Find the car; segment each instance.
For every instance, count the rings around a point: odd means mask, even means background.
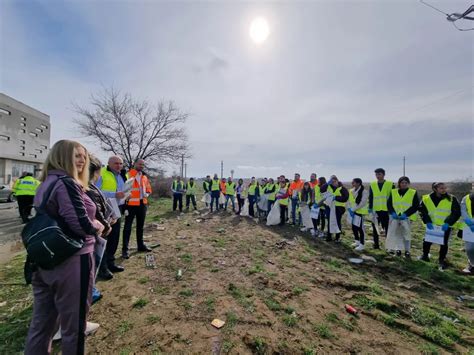
[[[0,201],[12,202],[15,201],[15,197],[11,188],[9,185],[0,185]]]

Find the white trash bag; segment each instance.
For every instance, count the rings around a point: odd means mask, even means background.
[[[313,229],[314,227],[311,217],[311,212],[309,206],[305,203],[300,207],[300,211],[302,220],[302,223],[304,227],[309,229]]]
[[[277,200],[277,202],[274,203],[267,217],[267,220],[266,225],[269,226],[278,225],[280,222],[280,205]]]
[[[338,226],[337,221],[335,209],[336,209],[335,202],[334,200],[329,201],[327,200],[324,202],[329,206],[330,210],[329,223],[329,233],[332,234],[336,234],[341,233],[341,231]]]
[[[319,218],[320,210],[320,206],[319,208],[317,204],[313,204],[312,208],[311,206],[311,210],[310,214],[311,218],[316,220],[317,219]]]
[[[240,214],[240,216],[245,216],[243,217],[249,216],[249,202],[247,198],[246,198]]]
[[[411,226],[409,220],[395,220],[390,217],[390,220],[385,243],[385,248],[388,250],[398,250],[405,251],[405,241],[411,241]]]
[[[221,193],[219,199],[219,205],[224,205],[226,201],[226,199],[225,195]]]
[[[202,198],[201,201],[201,202],[209,204],[211,203],[211,197],[210,193],[205,193]]]
[[[258,209],[262,211],[267,211],[268,207],[268,195],[267,195],[264,194],[260,196],[260,199],[257,204]]]

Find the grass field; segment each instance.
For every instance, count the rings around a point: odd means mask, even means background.
[[[449,254],[450,268],[444,272],[438,271],[435,261],[439,249],[432,248],[433,262],[429,263],[414,260],[420,254],[422,227],[419,222],[414,226],[413,260],[392,256],[383,251],[366,250],[365,255],[372,256],[378,261],[355,265],[348,262],[347,258],[356,256],[351,247],[352,235],[346,231],[341,245],[316,240],[292,227],[267,227],[250,219],[223,212],[210,216],[202,216],[191,212],[181,215],[170,212],[170,200],[161,199],[151,204],[145,235],[149,244],[159,241],[162,245],[155,249],[156,268],[145,268],[145,254],[133,254],[131,259],[122,261],[127,271],[117,275],[113,281],[97,283],[105,297],[91,308],[90,319],[102,324],[97,333],[87,339],[88,353],[119,354],[203,353],[222,354],[273,354],[359,353],[426,354],[451,353],[474,354],[474,302],[457,301],[459,295],[474,295],[474,278],[461,275],[458,271],[467,265],[461,240],[452,237]],[[22,255],[0,267],[0,353],[10,354],[21,353],[31,313],[31,287],[22,286]],[[209,324],[215,317],[227,322],[219,331]],[[344,304],[354,305],[360,312],[358,316],[347,314]],[[152,223],[161,223],[165,230],[160,232]]]

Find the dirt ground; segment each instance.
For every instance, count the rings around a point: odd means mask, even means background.
[[[474,353],[474,314],[473,303],[456,301],[456,296],[474,291],[474,278],[458,280],[459,276],[447,277],[426,263],[401,259],[382,252],[366,252],[376,259],[356,266],[346,259],[355,256],[350,247],[350,235],[346,233],[344,244],[338,245],[313,238],[289,226],[269,228],[249,218],[242,218],[226,212],[205,216],[189,213],[180,216],[169,213],[155,219],[165,228],[163,232],[150,222],[145,233],[148,244],[161,243],[153,252],[155,267],[146,267],[145,254],[132,254],[131,259],[122,261],[127,271],[116,275],[113,281],[99,282],[98,287],[104,296],[91,310],[89,319],[101,325],[97,332],[87,339],[87,352],[101,354],[146,354],[158,353],[241,354],[310,354],[349,353],[353,354]],[[359,316],[354,316],[346,312],[344,305],[349,303],[359,310]],[[217,329],[210,324],[215,317],[226,322],[223,328]]]

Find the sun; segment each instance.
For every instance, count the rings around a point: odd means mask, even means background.
[[[261,17],[256,17],[251,23],[249,31],[249,34],[251,38],[256,44],[260,44],[264,42],[268,37],[270,33],[268,23],[265,18]]]

